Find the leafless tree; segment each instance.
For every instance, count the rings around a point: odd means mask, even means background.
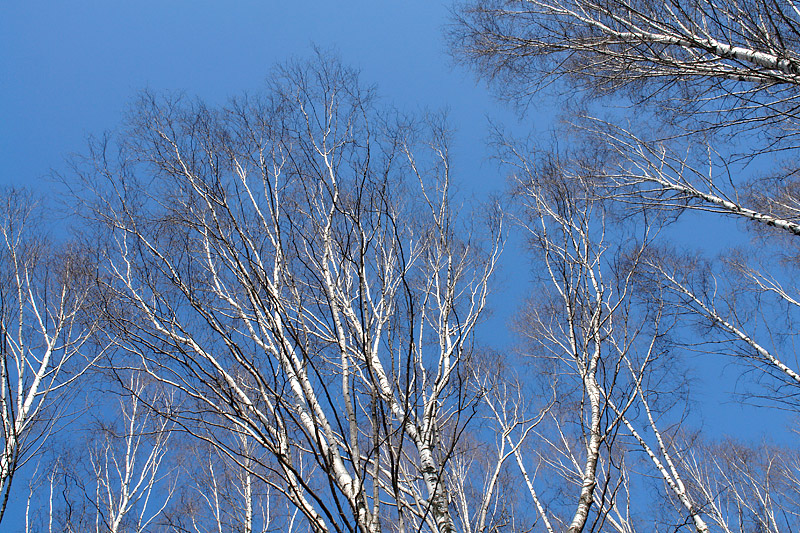
[[[113,376],[103,373],[103,380],[97,380],[98,389],[90,390],[88,410],[56,437],[56,445],[41,458],[31,481],[26,513],[26,531],[96,532],[101,533],[132,531],[141,533],[163,530],[161,519],[174,497],[180,482],[177,458],[180,447],[175,445],[170,421],[158,415],[153,406],[172,404],[171,394],[160,390],[143,375],[136,373]]]
[[[164,397],[164,393],[157,395],[151,394],[147,387],[147,378],[135,374],[125,378],[125,395],[120,398],[118,409],[118,420],[110,425],[105,424],[94,434],[89,448],[90,480],[94,489],[91,500],[95,510],[95,531],[100,532],[118,533],[124,531],[144,532],[153,530],[153,525],[169,503],[179,482],[176,466],[166,466],[172,427],[170,420],[157,416],[151,405],[171,405],[172,401]]]
[[[257,476],[252,473],[267,460],[253,455],[264,451],[241,435],[220,435],[220,439],[235,438],[239,440],[237,448],[237,460],[233,460],[216,446],[205,443],[195,446],[186,463],[186,475],[191,481],[184,485],[183,497],[184,503],[166,521],[172,530],[198,533],[234,531],[249,533],[272,531],[296,531],[299,525],[298,510],[273,497],[271,487],[261,481],[260,477],[269,475],[265,472]]]
[[[740,378],[751,401],[797,409],[797,261],[798,209],[796,149],[800,10],[792,1],[685,1],[477,0],[460,5],[452,31],[454,53],[496,84],[504,97],[526,105],[545,88],[573,102],[558,149],[570,154],[555,164],[566,182],[579,183],[590,175],[592,194],[615,216],[652,231],[653,238],[663,223],[688,211],[735,220],[748,234],[726,227],[737,250],[728,250],[714,261],[678,250],[686,243],[642,247],[632,290],[643,303],[677,325],[674,349],[701,352],[741,364],[748,370]],[[691,441],[679,439],[681,431],[664,432],[657,416],[651,416],[653,395],[636,385],[649,379],[633,380],[639,422],[618,404],[609,408],[663,477],[665,491],[692,519],[698,532],[712,527],[731,528],[732,506],[753,517],[751,526],[774,531],[778,527],[767,509],[764,486],[779,487],[754,471],[743,476],[742,461],[720,460],[691,449]],[[590,240],[595,246],[618,246],[628,236],[596,233]],[[542,167],[534,169],[534,184],[549,180],[549,174]],[[701,240],[704,232],[692,227],[693,247]],[[736,504],[722,503],[714,495],[728,482],[723,499]],[[578,206],[581,199],[562,198],[563,205]],[[746,455],[742,448],[731,447],[730,454]],[[753,457],[765,457],[753,448]],[[528,210],[541,213],[536,204]]]
[[[790,158],[758,183],[749,183],[741,174],[743,169],[731,166],[737,153],[749,159],[759,154],[791,154],[796,147],[798,79],[798,8],[792,1],[766,0],[722,2],[695,0],[688,2],[615,1],[481,0],[464,5],[452,33],[461,39],[454,52],[488,75],[504,77],[513,98],[524,98],[543,84],[565,81],[561,89],[593,99],[605,96],[627,96],[635,115],[613,125],[594,120],[586,129],[603,144],[608,143],[619,160],[607,170],[617,181],[644,187],[637,194],[650,205],[696,208],[744,218],[798,235],[797,217],[796,167]],[[714,132],[724,132],[733,137],[733,144],[715,144]],[[680,144],[665,142],[671,136],[684,137]]]
[[[4,515],[15,475],[24,464],[33,457],[50,435],[69,403],[64,394],[68,388],[89,366],[98,352],[89,348],[89,340],[95,329],[95,322],[84,311],[95,287],[93,271],[88,260],[77,247],[63,247],[47,240],[42,222],[43,216],[31,194],[23,191],[8,190],[3,193],[0,206],[0,408],[2,419],[0,438],[0,521]]]
[[[543,404],[538,414],[522,408],[523,402],[503,402],[487,399],[507,441],[512,442],[520,473],[547,531],[636,531],[641,520],[634,515],[640,502],[631,502],[631,472],[641,469],[662,480],[679,504],[678,514],[689,518],[699,532],[709,531],[700,508],[684,485],[685,472],[671,443],[675,428],[662,420],[681,406],[683,386],[664,340],[675,324],[675,316],[659,297],[645,302],[639,297],[654,227],[631,225],[612,214],[594,184],[599,177],[581,173],[582,168],[564,163],[556,153],[523,153],[518,143],[501,143],[501,157],[510,166],[521,222],[530,232],[530,242],[542,278],[538,295],[519,317],[519,330],[527,340],[524,354],[537,359],[536,370],[551,377],[552,405]],[[531,478],[530,470],[543,472],[552,485]]]
[[[760,531],[775,532],[796,530],[800,522],[796,503],[798,495],[798,458],[796,450],[767,444],[755,446],[727,439],[714,443],[700,443],[685,459],[690,489],[706,511],[709,518],[720,531],[728,532]]]
[[[621,93],[644,105],[649,99],[670,112],[712,128],[772,128],[777,138],[794,138],[796,116],[797,76],[800,63],[798,32],[798,8],[792,0],[763,0],[720,2],[705,0],[655,2],[650,0],[618,0],[599,2],[588,0],[481,0],[466,2],[458,12],[452,35],[459,38],[455,52],[486,74],[510,82],[508,97],[521,98],[560,78],[572,87],[588,91],[592,97]]]
[[[310,531],[457,530],[449,478],[457,445],[473,418],[478,392],[470,386],[474,331],[486,304],[489,278],[495,267],[501,243],[498,224],[470,228],[453,205],[447,132],[436,120],[416,122],[377,109],[372,92],[361,87],[354,73],[332,60],[322,59],[313,65],[297,63],[275,71],[267,96],[240,99],[219,110],[177,99],[143,96],[120,139],[97,145],[88,164],[80,167],[87,215],[102,223],[100,242],[109,242],[101,265],[107,298],[105,319],[119,345],[146,374],[186,396],[179,409],[163,413],[198,438],[207,440],[276,497],[290,504]],[[241,454],[241,442],[259,453]],[[215,439],[221,431],[234,438]]]

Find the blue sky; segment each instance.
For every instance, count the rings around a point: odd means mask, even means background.
[[[87,136],[116,128],[135,94],[144,88],[154,91],[182,91],[212,104],[224,102],[228,97],[261,90],[272,66],[294,57],[310,57],[313,46],[336,52],[346,64],[361,69],[363,82],[376,85],[385,102],[410,112],[447,108],[455,132],[452,150],[456,180],[463,195],[480,197],[502,188],[504,180],[484,147],[489,115],[507,122],[514,120],[464,68],[456,68],[447,53],[442,30],[448,19],[449,1],[414,0],[396,3],[353,0],[348,2],[206,1],[59,1],[0,2],[0,161],[0,186],[29,187],[44,192],[56,190],[47,178],[53,171],[66,173],[69,154],[86,152]],[[516,250],[518,268],[505,270],[507,281],[493,320],[486,327],[498,341],[509,343],[504,323],[519,303],[520,290],[510,290],[527,279],[527,269]],[[8,526],[20,528],[26,490],[22,479],[12,497]]]
[[[86,137],[115,127],[132,97],[141,89],[182,91],[215,104],[243,91],[259,91],[272,65],[292,57],[309,56],[313,44],[338,53],[345,63],[361,69],[364,81],[376,84],[387,101],[405,110],[448,108],[456,130],[455,159],[463,171],[464,183],[482,193],[502,186],[493,165],[483,165],[486,115],[499,116],[503,111],[465,69],[454,67],[447,53],[442,30],[447,21],[449,2],[412,1],[402,2],[371,2],[360,0],[346,2],[172,1],[102,2],[98,1],[34,2],[5,2],[0,10],[0,152],[4,164],[0,180],[5,184],[34,185],[52,169],[62,168],[65,155],[84,150]]]
[[[313,45],[337,52],[345,63],[361,69],[363,81],[376,84],[385,101],[408,111],[448,108],[455,135],[452,149],[456,178],[463,193],[480,197],[503,188],[503,177],[488,157],[484,142],[488,129],[487,116],[515,125],[515,117],[496,102],[467,69],[455,66],[447,53],[442,30],[448,21],[449,1],[410,0],[403,2],[379,2],[362,0],[289,2],[243,0],[234,2],[142,0],[135,2],[99,1],[46,2],[34,0],[23,2],[3,2],[0,13],[0,185],[27,186],[47,191],[46,177],[51,170],[64,171],[67,155],[85,151],[87,136],[117,127],[131,98],[140,90],[181,91],[216,104],[244,91],[255,92],[262,87],[272,65],[291,58],[310,56]],[[503,324],[521,302],[519,286],[527,287],[529,267],[516,245],[507,247],[504,289],[495,295],[495,319],[488,324],[495,340],[509,342]],[[732,405],[725,409],[708,408],[707,425],[732,430],[748,411]],[[543,102],[515,127],[545,129],[558,102]]]
[[[295,58],[310,58],[315,46],[338,54],[344,63],[360,70],[363,83],[376,86],[385,103],[409,112],[446,109],[454,132],[453,169],[459,192],[467,199],[501,191],[505,181],[484,142],[489,130],[489,119],[514,126],[517,117],[497,102],[466,68],[456,66],[447,52],[443,29],[449,21],[450,1],[373,2],[362,0],[343,2],[286,2],[245,0],[232,2],[175,0],[169,1],[106,2],[82,0],[63,2],[34,0],[29,2],[4,2],[0,8],[0,156],[0,186],[30,187],[42,191],[55,190],[48,178],[52,171],[67,172],[67,157],[86,152],[88,135],[99,135],[118,126],[134,96],[141,90],[182,92],[212,104],[222,104],[230,97],[262,89],[273,65]],[[506,293],[489,326],[496,339],[509,342],[503,325],[520,301],[520,292],[510,286],[527,283],[527,268],[504,268]],[[519,267],[523,262],[518,245],[506,251]],[[524,124],[526,129],[536,122],[528,115]]]

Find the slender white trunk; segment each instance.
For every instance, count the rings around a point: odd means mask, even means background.
[[[245,474],[245,516],[244,533],[252,533],[253,529],[253,509],[252,486],[252,477],[248,470]]]

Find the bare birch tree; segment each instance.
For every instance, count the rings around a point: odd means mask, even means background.
[[[109,425],[104,424],[93,436],[92,442],[89,446],[89,462],[91,469],[89,480],[94,490],[90,497],[95,511],[95,530],[99,533],[120,533],[127,530],[141,533],[155,530],[154,526],[173,496],[179,481],[176,467],[167,465],[172,426],[171,421],[158,416],[151,406],[173,404],[164,394],[157,395],[151,394],[147,386],[147,379],[135,374],[125,378],[124,389],[127,393],[119,399],[118,419]]]
[[[569,145],[572,154],[591,152],[592,158],[571,157],[558,163],[570,181],[593,175],[594,194],[609,208],[644,228],[690,211],[737,221],[747,234],[725,226],[738,250],[727,250],[715,261],[678,251],[686,242],[643,248],[634,289],[645,303],[679,325],[674,349],[707,353],[716,361],[733,361],[746,367],[738,379],[745,384],[747,398],[762,404],[796,408],[797,257],[798,209],[796,149],[800,10],[792,1],[684,1],[477,0],[460,5],[452,30],[454,53],[488,78],[495,80],[502,96],[526,105],[545,89],[577,104],[560,137],[561,149]],[[664,432],[657,417],[651,417],[652,397],[635,385],[636,411],[648,415],[638,422],[625,410],[612,407],[625,429],[657,469],[667,495],[687,513],[698,531],[790,528],[793,518],[780,510],[772,514],[767,486],[776,491],[775,501],[782,500],[780,482],[765,483],[768,476],[744,470],[742,461],[721,459],[683,447],[679,431]],[[703,241],[705,227],[691,227],[692,247]],[[747,455],[728,441],[730,457]],[[731,520],[737,514],[750,517],[735,526]],[[614,247],[625,235],[607,235]],[[781,526],[770,517],[784,513]],[[720,247],[707,238],[704,245]]]
[[[505,80],[511,98],[525,97],[558,78],[594,97],[621,93],[644,105],[649,98],[660,107],[704,127],[729,129],[770,128],[776,139],[791,140],[795,131],[798,64],[798,7],[790,0],[767,0],[716,2],[712,0],[677,1],[623,0],[600,2],[589,0],[480,0],[464,3],[453,29],[457,55],[469,60],[484,74]]]
[[[727,439],[717,443],[703,443],[685,458],[690,490],[694,492],[710,520],[719,530],[727,533],[750,531],[778,532],[795,530],[800,524],[800,517],[796,504],[800,485],[797,450],[767,444],[753,446]]]
[[[490,225],[478,239],[454,210],[446,130],[435,122],[415,123],[377,110],[371,91],[361,88],[354,73],[331,60],[321,60],[314,66],[295,64],[275,71],[267,96],[237,100],[223,109],[210,109],[198,103],[143,97],[119,141],[98,146],[83,174],[87,213],[105,224],[104,237],[110,243],[102,266],[109,296],[107,318],[121,346],[152,377],[183,392],[186,408],[165,413],[199,438],[207,439],[278,497],[290,503],[310,531],[457,530],[448,477],[453,451],[470,422],[476,391],[468,385],[475,327],[485,307],[489,281],[500,249],[499,227]],[[239,440],[262,450],[268,459],[253,469],[233,444]],[[216,441],[207,436],[222,430],[237,438]]]
[[[5,513],[15,474],[43,445],[69,404],[64,394],[72,383],[82,374],[92,361],[88,341],[95,328],[94,321],[83,313],[94,288],[94,274],[88,261],[77,248],[61,247],[48,241],[40,224],[42,216],[31,194],[22,191],[4,191],[0,206],[0,362],[0,408],[2,419],[0,462],[0,521]]]
[[[162,392],[143,375],[136,373],[125,375],[104,373],[88,397],[89,407],[82,417],[74,419],[66,430],[55,436],[55,446],[43,455],[31,480],[26,516],[26,532],[46,531],[118,533],[130,531],[140,533],[163,530],[162,518],[175,495],[181,480],[176,459],[180,450],[173,437],[172,422],[158,415],[155,406],[172,405],[171,394]]]
[[[515,194],[521,205],[521,221],[531,234],[531,244],[542,274],[542,293],[520,316],[519,326],[540,372],[551,375],[555,406],[538,415],[528,413],[531,422],[515,433],[511,424],[503,423],[509,441],[516,433],[517,451],[525,438],[530,442],[527,453],[516,452],[518,467],[546,530],[631,532],[654,524],[636,517],[638,501],[632,502],[632,471],[641,469],[663,480],[673,498],[680,502],[678,513],[689,518],[699,533],[710,531],[700,509],[682,482],[686,475],[670,442],[674,427],[663,428],[662,418],[680,404],[682,386],[664,340],[676,320],[658,298],[643,306],[636,296],[653,229],[646,225],[627,232],[627,239],[616,240],[625,229],[608,211],[594,184],[597,177],[581,173],[581,167],[564,163],[554,154],[527,155],[516,144],[506,143],[504,159],[512,168]],[[546,496],[554,491],[529,476],[528,470],[538,470],[556,475],[559,496]],[[499,420],[508,420],[509,410],[492,408]],[[542,502],[551,499],[549,509]]]
[[[288,532],[299,531],[298,510],[271,496],[272,488],[259,479],[270,474],[264,472],[259,475],[253,474],[267,459],[253,455],[264,451],[242,435],[218,435],[219,439],[234,438],[239,439],[237,459],[233,460],[217,447],[206,443],[194,447],[186,465],[186,475],[190,481],[184,485],[183,506],[172,513],[167,522],[175,531],[190,531],[196,533],[220,533],[230,531],[239,531],[243,533],[253,533],[279,530]]]

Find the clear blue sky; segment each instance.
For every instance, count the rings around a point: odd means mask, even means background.
[[[139,90],[182,91],[216,104],[245,91],[256,92],[262,88],[272,66],[293,57],[310,57],[313,45],[337,52],[345,63],[360,69],[364,83],[375,84],[387,103],[408,111],[448,108],[456,134],[452,151],[462,194],[479,196],[502,189],[503,181],[494,164],[487,162],[483,141],[487,132],[487,115],[501,116],[502,110],[466,70],[454,68],[444,46],[443,27],[447,22],[449,2],[422,0],[379,2],[365,0],[292,2],[240,0],[229,2],[200,0],[74,1],[6,1],[0,7],[0,186],[30,187],[44,192],[51,187],[46,178],[51,171],[66,171],[65,159],[72,153],[85,153],[87,136],[117,127],[128,104]],[[6,525],[15,529],[21,524],[27,480],[19,478]],[[518,302],[506,297],[490,327],[507,342],[503,324]],[[526,279],[527,269],[519,269],[520,279]]]
[[[337,53],[345,64],[360,69],[363,83],[376,85],[385,102],[408,112],[447,109],[455,134],[453,146],[454,176],[462,196],[479,198],[502,189],[505,181],[485,146],[489,116],[510,125],[517,121],[464,67],[456,67],[447,52],[443,30],[449,19],[450,0],[436,1],[375,2],[366,0],[289,2],[245,0],[229,2],[203,0],[75,1],[33,1],[0,3],[0,170],[0,186],[30,187],[45,191],[52,186],[47,177],[53,170],[65,172],[68,155],[86,152],[87,138],[118,127],[128,105],[139,90],[182,91],[214,105],[232,96],[261,90],[273,66],[289,59],[311,57],[314,46]],[[504,269],[510,278],[490,326],[504,343],[509,339],[502,326],[519,301],[520,290],[508,291],[510,285],[527,283],[527,268]],[[522,264],[518,245],[506,254]],[[535,121],[527,116],[524,126],[526,130]]]
[[[384,2],[353,0],[347,2],[173,1],[102,2],[98,1],[45,2],[36,0],[24,2],[3,2],[0,12],[0,157],[3,161],[0,183],[32,186],[51,170],[62,168],[65,155],[84,150],[86,137],[115,127],[132,97],[141,89],[182,91],[214,103],[245,91],[259,91],[272,65],[292,57],[309,56],[313,44],[337,51],[345,63],[359,68],[366,83],[375,83],[387,101],[405,110],[448,107],[456,130],[455,156],[467,189],[496,190],[501,184],[492,165],[483,165],[486,114],[499,115],[500,108],[464,69],[454,69],[445,47],[442,28],[447,22],[449,2],[424,1]]]
[[[139,90],[182,91],[215,104],[244,91],[255,92],[262,87],[272,65],[293,57],[310,56],[312,45],[337,51],[345,63],[361,69],[364,82],[376,84],[385,101],[408,111],[448,108],[456,133],[453,149],[456,177],[464,194],[481,196],[501,189],[504,181],[494,165],[486,161],[487,115],[508,123],[514,120],[465,69],[453,66],[443,39],[450,1],[409,0],[402,2],[352,0],[345,2],[317,1],[291,2],[243,0],[234,2],[147,0],[133,2],[76,0],[71,2],[7,1],[0,6],[0,184],[47,189],[44,177],[52,170],[65,170],[65,156],[85,150],[87,136],[117,127],[128,103]],[[520,303],[520,286],[526,287],[528,267],[515,245],[505,256],[505,289],[495,297],[496,318],[489,325],[504,342],[509,342],[502,325]],[[745,412],[733,406],[723,411],[710,407],[706,413],[709,425],[733,430]],[[521,127],[546,129],[549,119],[535,112],[524,120]],[[544,110],[558,108],[555,102],[541,106]]]

